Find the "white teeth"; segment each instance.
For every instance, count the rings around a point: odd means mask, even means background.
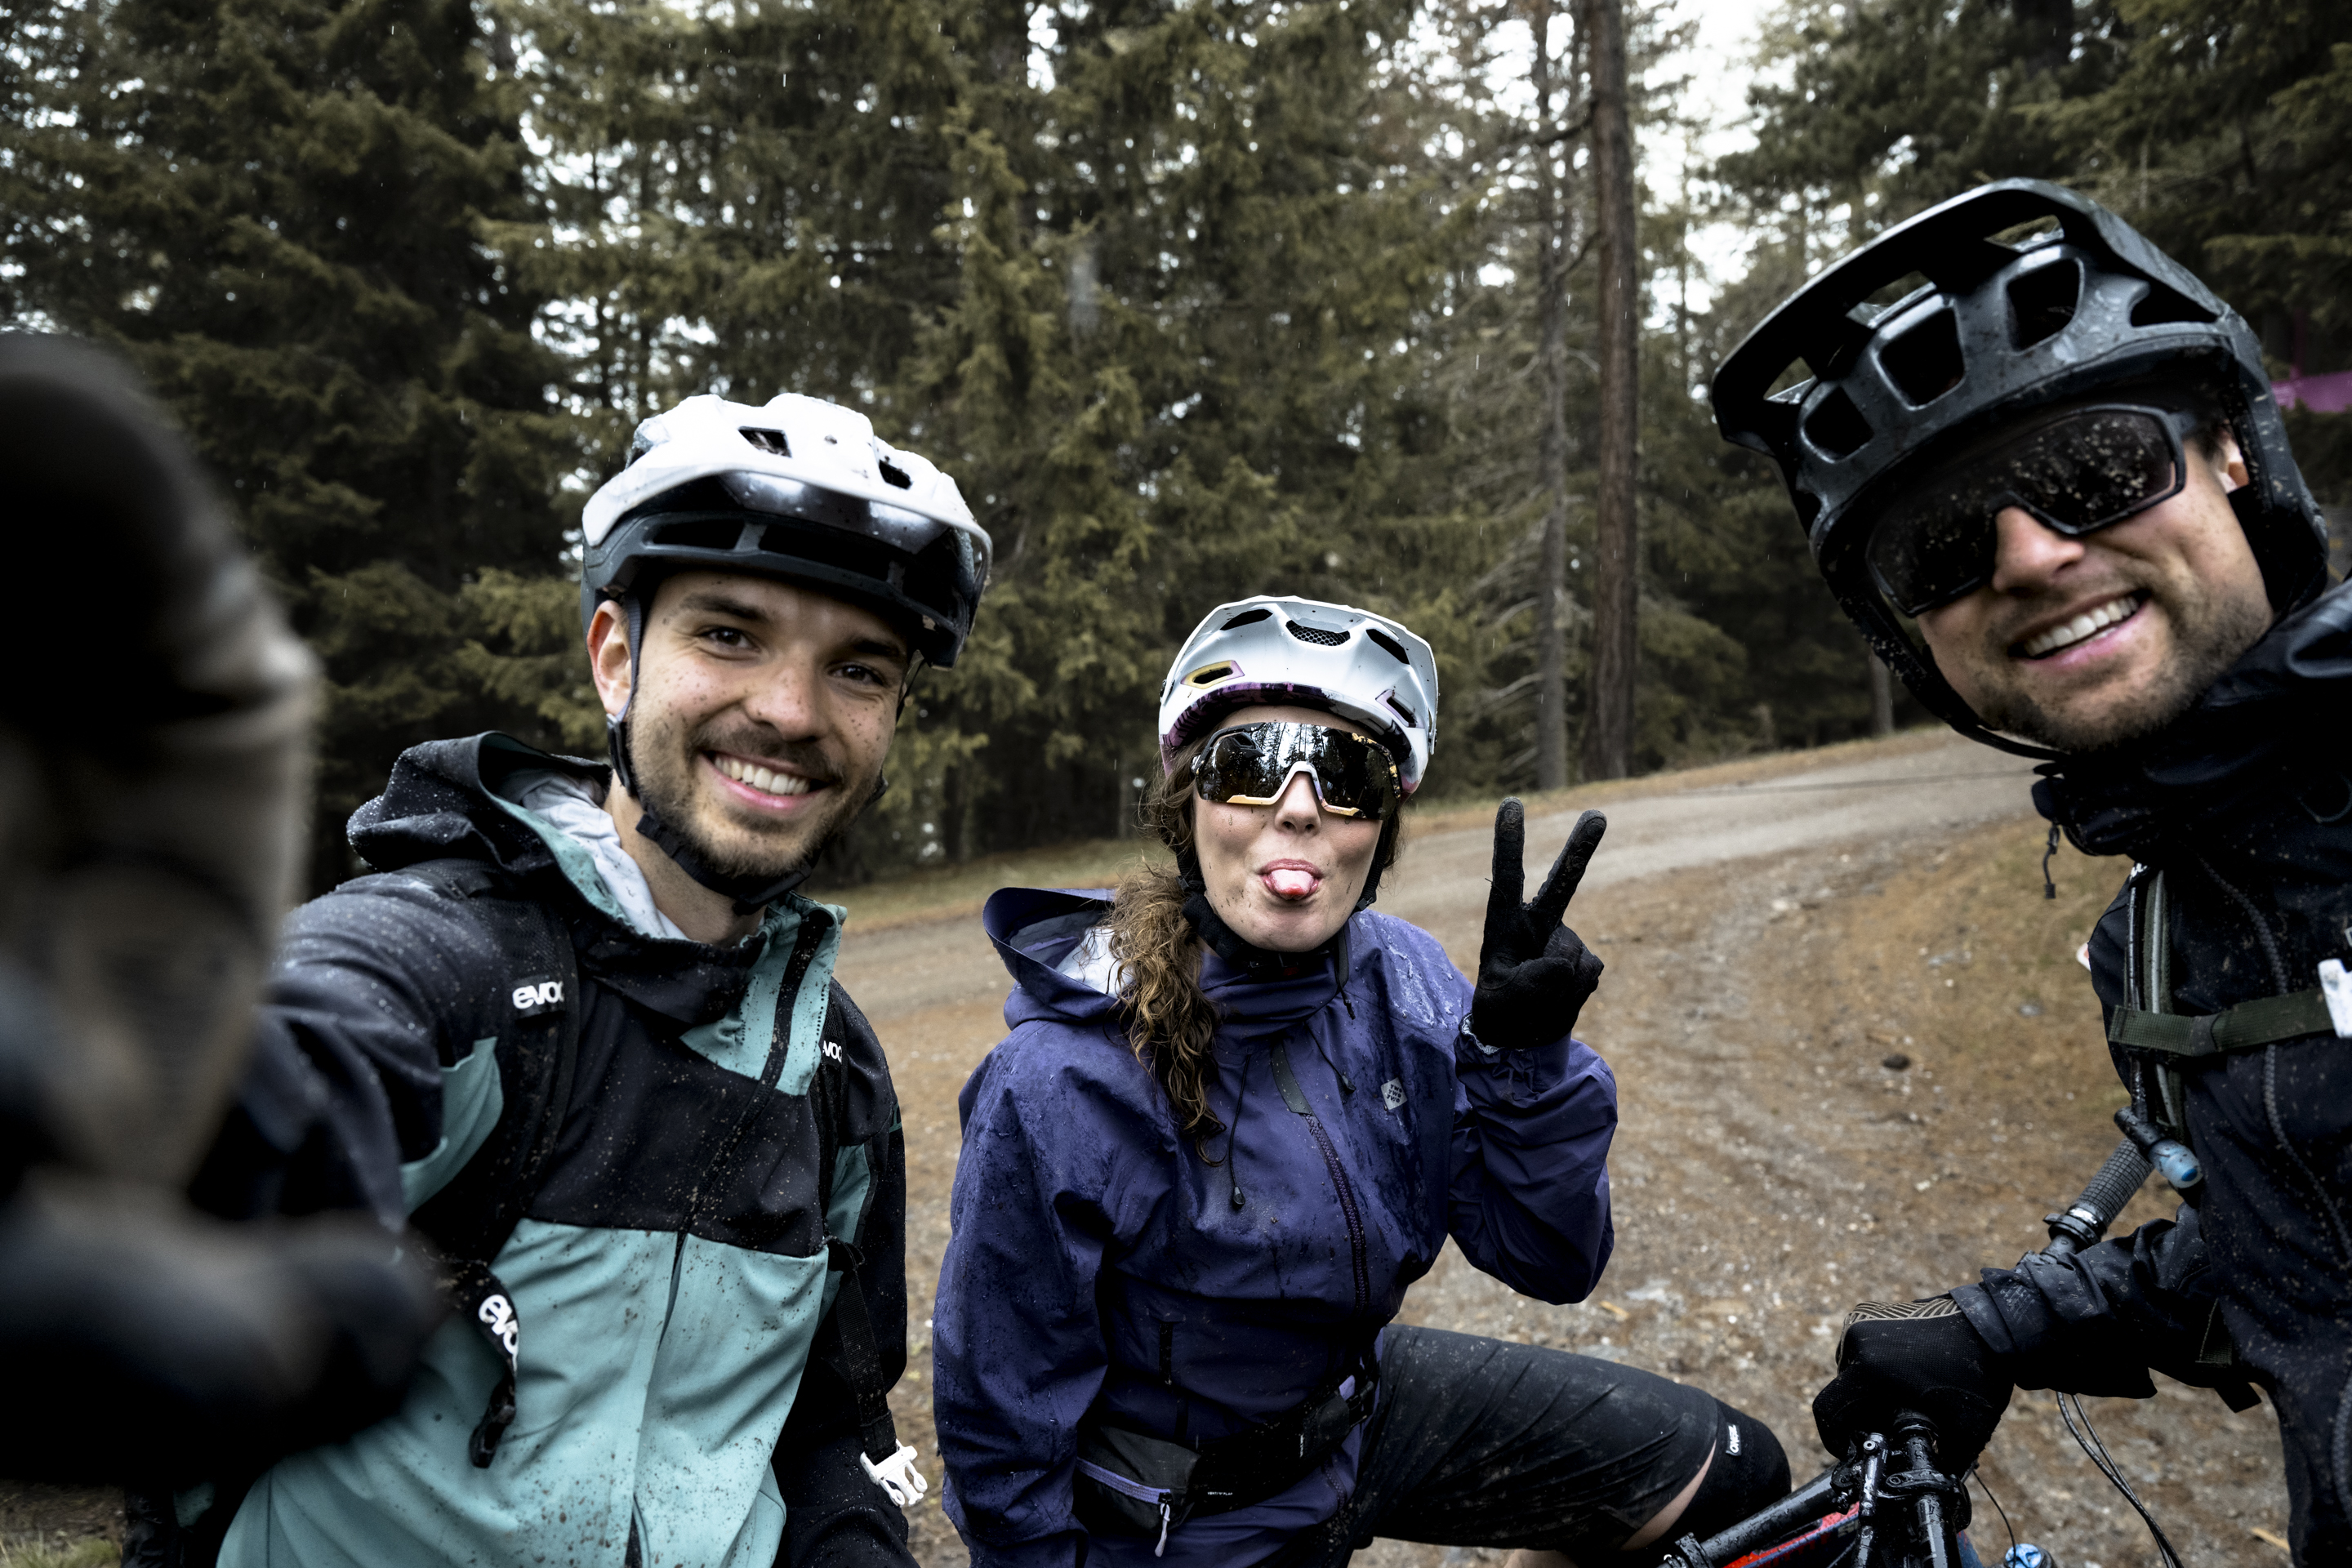
[[[2036,636],[2023,645],[2022,651],[2027,658],[2036,658],[2084,640],[2107,626],[2127,618],[2139,606],[2137,595],[2126,595],[2081,614],[2065,623]]]
[[[731,756],[719,755],[714,758],[715,764],[722,773],[764,793],[782,796],[795,796],[808,793],[812,787],[810,781],[795,775],[773,772],[757,764],[744,763]]]

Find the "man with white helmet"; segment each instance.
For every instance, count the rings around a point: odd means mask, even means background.
[[[455,1306],[398,1412],[350,1441],[294,1455],[255,1479],[182,1497],[183,1559],[202,1558],[208,1530],[227,1563],[907,1563],[905,1507],[925,1489],[883,1402],[905,1362],[904,1180],[898,1108],[879,1044],[832,973],[842,912],[795,892],[822,847],[872,800],[916,664],[955,662],[985,581],[989,544],[946,475],[878,440],[862,415],[793,395],[758,407],[700,395],[639,426],[628,463],[586,506],[582,597],[586,645],[610,731],[610,765],[544,754],[497,733],[415,747],[350,826],[352,847],[377,869],[296,912],[270,991],[266,1026],[318,1104],[306,1142],[273,1141],[266,1105],[216,1163],[281,1162],[292,1207],[353,1192],[437,1262]]]

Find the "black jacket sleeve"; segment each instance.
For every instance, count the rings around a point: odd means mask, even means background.
[[[912,1568],[907,1516],[864,1470],[856,1397],[836,1356],[812,1355],[772,1462],[786,1510],[786,1531],[778,1568],[814,1564],[848,1568]],[[908,1304],[905,1265],[905,1183],[902,1131],[894,1126],[879,1143],[887,1152],[877,1163],[876,1188],[859,1244],[865,1261],[859,1271],[887,1387],[896,1385],[906,1366]],[[817,1343],[828,1346],[833,1336],[824,1333]]]
[[[2197,1359],[2214,1310],[2218,1282],[2200,1234],[2198,1212],[2184,1206],[2172,1221],[2155,1221],[2064,1259],[2030,1253],[2014,1269],[1984,1269],[1981,1283],[1952,1292],[1971,1326],[1994,1350],[2012,1358],[2011,1376],[2020,1386],[2106,1396],[2146,1397],[2154,1393],[2147,1370],[2152,1367],[2187,1382],[2210,1382],[2197,1372]]]
[[[445,1020],[503,971],[487,931],[465,913],[461,901],[415,879],[394,875],[362,878],[304,906],[289,917],[257,1019],[256,1050],[231,1112],[191,1191],[199,1205],[231,1218],[358,1207],[394,1228],[404,1221],[400,1166],[432,1152],[441,1136],[441,1069],[466,1043],[448,1038]]]
[[[786,1510],[786,1532],[778,1568],[806,1564],[911,1568],[907,1516],[865,1471],[856,1396],[830,1323],[817,1342],[772,1461]],[[836,985],[827,1037],[839,1031],[845,1056],[841,1116],[865,1132],[874,1185],[856,1244],[863,1258],[857,1275],[873,1331],[883,1388],[895,1387],[907,1367],[908,1307],[906,1271],[906,1177],[903,1131],[880,1044],[854,1004]]]

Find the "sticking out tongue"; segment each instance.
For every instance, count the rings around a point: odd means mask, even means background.
[[[1320,880],[1312,871],[1292,868],[1282,868],[1265,873],[1265,881],[1276,897],[1289,900],[1304,900],[1313,894]]]

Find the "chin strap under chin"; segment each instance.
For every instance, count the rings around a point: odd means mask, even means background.
[[[730,899],[734,914],[744,917],[793,892],[805,881],[814,868],[806,863],[777,877],[755,873],[729,873],[713,867],[638,795],[628,755],[628,729],[626,716],[607,720],[608,743],[616,782],[639,801],[641,813],[635,830],[665,853],[697,883]],[[885,778],[876,793],[887,784]]]
[[[1346,923],[1320,946],[1305,952],[1286,952],[1265,949],[1246,942],[1222,919],[1208,898],[1197,858],[1187,851],[1179,856],[1180,879],[1191,896],[1180,912],[1208,947],[1229,963],[1244,971],[1252,980],[1267,981],[1294,978],[1344,950]]]
[[[725,872],[714,868],[643,800],[631,760],[629,745],[629,717],[633,706],[642,629],[642,603],[634,595],[625,601],[631,665],[631,697],[618,715],[606,715],[608,751],[616,783],[639,803],[641,811],[636,831],[669,857],[697,883],[732,900],[734,914],[745,917],[799,889],[812,872],[814,864],[804,864],[779,876]],[[866,805],[877,801],[889,785],[887,776],[881,776]]]

